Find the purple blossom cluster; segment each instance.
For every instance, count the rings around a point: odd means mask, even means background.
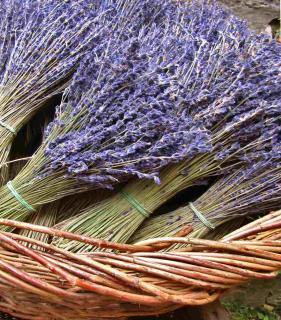
[[[26,91],[33,94],[43,89],[47,92],[66,77],[73,69],[79,60],[91,46],[93,39],[93,35],[89,32],[94,22],[93,11],[85,10],[84,5],[80,5],[74,1],[65,1],[60,4],[54,1],[48,1],[37,10],[33,11],[29,20],[27,20],[23,30],[17,37],[14,47],[9,57],[9,64],[3,77],[2,86],[12,85],[18,80],[22,80],[16,83],[17,88],[24,87]],[[25,19],[25,17],[20,15],[20,19]],[[21,79],[22,74],[26,76]],[[28,5],[31,2],[27,1]]]
[[[281,58],[280,60],[281,49],[279,45],[275,44],[260,43],[258,47],[253,51],[248,52],[248,57],[235,65],[237,69],[236,74],[222,99],[209,105],[208,108],[199,114],[200,118],[205,120],[204,122],[207,128],[207,122],[217,120],[211,125],[215,128],[214,135],[218,142],[215,145],[213,152],[216,152],[216,159],[225,159],[233,154],[242,161],[248,163],[267,162],[270,157],[270,163],[273,168],[280,163],[280,121],[281,107],[280,94]],[[230,72],[234,71],[233,65]],[[211,113],[214,117],[210,118]],[[220,127],[216,126],[219,122]]]
[[[174,68],[169,66],[170,61],[169,57],[163,63],[157,63],[155,58],[158,53],[151,41],[151,34],[141,30],[137,34],[134,30],[128,40],[123,39],[122,35],[117,39],[110,39],[110,52],[106,43],[104,47],[98,46],[81,65],[70,88],[69,103],[63,108],[67,111],[71,105],[70,116],[61,123],[66,132],[49,143],[46,153],[51,162],[50,168],[54,170],[65,169],[70,176],[74,176],[81,180],[103,187],[109,187],[118,181],[135,175],[141,178],[149,178],[159,182],[158,174],[160,169],[169,164],[178,162],[210,150],[210,146],[208,132],[194,122],[191,117],[177,114],[175,107],[175,96],[177,87],[173,83]],[[85,93],[78,101],[77,87]],[[154,38],[155,44],[161,39],[155,31]]]
[[[214,160],[220,163],[236,163],[255,161],[263,161],[269,156],[276,164],[279,160],[279,152],[275,142],[279,139],[278,108],[280,68],[280,47],[262,36],[252,35],[245,24],[215,4],[207,5],[205,1],[195,1],[188,6],[183,2],[147,0],[144,4],[136,2],[130,6],[122,6],[122,1],[111,2],[107,8],[103,7],[99,14],[112,9],[108,25],[103,27],[103,35],[80,65],[68,89],[67,100],[59,108],[65,112],[49,127],[48,136],[55,125],[61,126],[61,133],[50,142],[46,151],[50,164],[47,170],[65,170],[69,176],[101,186],[108,187],[125,177],[134,176],[152,178],[159,182],[158,175],[160,169],[169,164],[193,158],[198,154],[212,152]],[[96,29],[101,24],[99,16],[96,20]],[[137,19],[128,20],[129,14]],[[275,114],[271,105],[276,105]]]
[[[279,119],[281,110],[280,106],[281,46],[275,42],[270,42],[266,36],[251,34],[245,24],[234,17],[228,15],[225,11],[214,6],[206,6],[202,11],[202,15],[193,11],[192,16],[201,16],[205,18],[198,25],[198,20],[194,27],[188,28],[194,41],[184,42],[190,44],[187,49],[189,58],[178,70],[183,92],[178,101],[180,110],[184,113],[189,115],[212,133],[213,153],[213,160],[206,163],[206,171],[213,174],[221,174],[234,166],[229,166],[229,163],[238,164],[245,162],[260,161],[262,163],[270,157],[272,168],[280,163],[280,154],[278,150],[280,145],[280,126]],[[213,166],[214,160],[225,165],[225,171],[222,165],[217,167],[216,171],[209,171],[208,166]]]
[[[18,131],[24,123],[30,119],[31,115],[38,111],[43,103],[64,90],[68,84],[79,63],[95,44],[103,39],[102,25],[109,21],[112,11],[117,10],[112,7],[111,1],[101,1],[92,2],[87,0],[83,1],[70,0],[64,1],[49,0],[45,1],[37,0],[21,0],[6,1],[2,0],[1,5],[7,9],[4,13],[1,27],[2,31],[1,36],[4,37],[4,42],[0,44],[1,53],[0,58],[1,67],[0,72],[1,105],[0,112],[0,117],[3,122],[10,124]],[[102,5],[105,10],[100,10]]]
[[[244,23],[216,5],[206,5],[205,1],[196,1],[188,7],[183,1],[176,4],[169,0],[162,2],[148,0],[142,8],[137,4],[130,8],[132,14],[136,11],[136,20],[120,23],[117,9],[115,21],[119,24],[113,36],[108,35],[105,27],[104,33],[109,36],[99,43],[81,64],[68,91],[68,101],[63,107],[71,114],[65,122],[60,123],[66,131],[50,142],[46,154],[51,161],[50,170],[66,169],[69,175],[103,186],[108,186],[125,176],[134,176],[158,179],[159,170],[166,165],[194,157],[198,154],[212,151],[216,161],[222,162],[229,158],[238,163],[245,161],[262,160],[269,155],[268,150],[274,153],[274,160],[279,161],[275,143],[278,139],[279,125],[272,108],[274,97],[278,100],[280,68],[280,46],[268,42],[265,37],[252,35]],[[206,129],[212,131],[212,137],[208,136]],[[280,110],[276,106],[276,114]],[[212,141],[214,148],[209,145]],[[122,8],[123,12],[129,8]]]

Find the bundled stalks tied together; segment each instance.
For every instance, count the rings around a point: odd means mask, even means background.
[[[60,2],[51,0],[45,1],[36,0],[32,1],[26,0],[21,1],[15,0],[9,1],[1,0],[0,5],[1,13],[0,36],[3,40],[0,44],[0,157],[1,180],[2,184],[7,180],[6,163],[9,159],[12,142],[19,131],[31,118],[37,112],[50,101],[50,99],[63,91],[81,59],[92,46],[98,36],[98,31],[91,33],[96,23],[98,9],[89,1],[76,1],[72,0]]]
[[[61,222],[71,218],[71,217],[75,216],[78,212],[91,205],[99,202],[103,200],[112,193],[108,190],[99,190],[97,191],[89,191],[81,194],[69,196],[54,202],[45,205],[40,208],[29,218],[28,222],[39,226],[52,227]],[[36,239],[42,242],[50,243],[50,239],[49,235],[44,234],[37,232],[26,230],[20,230],[20,234],[21,234],[32,239]]]
[[[154,37],[150,35],[150,41],[154,43],[154,47],[164,51],[165,59],[160,60],[168,61],[169,70],[173,70],[168,86],[168,90],[175,90],[174,107],[180,120],[191,119],[201,128],[209,133],[211,148],[203,150],[200,142],[201,154],[191,154],[192,158],[175,165],[169,166],[160,172],[160,185],[147,181],[131,181],[120,192],[101,203],[83,210],[78,216],[58,225],[63,230],[115,241],[127,242],[142,222],[158,208],[182,190],[195,185],[207,183],[209,177],[226,174],[230,174],[244,165],[255,162],[255,166],[262,166],[265,160],[271,159],[270,164],[272,169],[280,162],[280,83],[281,49],[279,45],[263,36],[251,34],[245,24],[217,6],[195,1],[192,5],[182,4],[181,10],[170,24],[163,37]],[[58,245],[68,250],[78,251],[89,250],[83,244],[62,240]],[[170,61],[165,57],[177,57]],[[164,47],[162,43],[171,44]]]
[[[166,31],[166,24],[171,20],[170,11],[163,8],[163,12],[159,12],[159,3],[155,1],[147,1],[147,7],[143,8],[143,3],[135,2],[129,6],[125,0],[123,9],[111,4],[108,9],[102,8],[100,15],[108,14],[108,19],[98,19],[96,29],[106,36],[85,56],[65,93],[62,103],[57,109],[57,116],[45,132],[46,137],[38,151],[16,177],[0,190],[1,202],[0,206],[1,216],[20,220],[24,220],[41,205],[58,200],[65,196],[95,188],[110,188],[117,183],[135,176],[139,178],[149,178],[159,183],[159,170],[170,163],[175,163],[210,149],[208,133],[194,122],[187,114],[179,117],[174,108],[174,90],[170,90],[167,82],[173,73],[173,68],[166,71],[167,62],[163,62],[163,67],[155,62],[159,59],[153,52],[158,49],[149,40],[152,34],[155,39]],[[171,51],[171,59],[178,59]],[[129,20],[130,15],[135,15],[135,20]],[[126,13],[128,22],[124,19]]]
[[[228,221],[244,216],[250,217],[256,214],[261,214],[280,207],[281,193],[281,167],[271,168],[270,159],[259,168],[255,165],[243,167],[235,173],[220,179],[206,192],[195,201],[188,204],[172,212],[147,219],[143,225],[139,228],[133,236],[130,242],[137,242],[147,239],[168,236],[172,236],[188,226],[192,227],[193,231],[189,236],[196,237],[206,237],[209,231]]]

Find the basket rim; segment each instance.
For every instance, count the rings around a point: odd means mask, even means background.
[[[29,315],[38,313],[37,306],[31,307],[31,302],[37,301],[45,314],[39,319],[98,319],[123,318],[135,315],[153,315],[176,309],[184,305],[201,305],[209,303],[217,299],[229,289],[253,279],[273,279],[281,268],[281,209],[255,221],[229,234],[219,241],[189,238],[187,233],[193,230],[187,227],[185,231],[186,236],[166,237],[151,239],[130,245],[89,238],[55,229],[0,218],[0,225],[25,229],[88,243],[100,249],[91,253],[72,253],[49,244],[14,233],[0,231],[0,295],[6,306],[6,309],[0,301],[0,309],[14,315],[21,312],[14,306],[24,305]],[[179,250],[162,251],[175,243],[184,243],[188,246]],[[113,316],[107,305],[113,305],[116,311]],[[61,316],[61,309],[69,308],[67,315]],[[110,253],[108,249],[115,250]]]

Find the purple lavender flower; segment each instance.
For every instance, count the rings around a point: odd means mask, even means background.
[[[226,164],[225,171],[229,170],[229,163],[238,163],[248,161],[253,153],[258,161],[263,161],[265,149],[274,147],[264,135],[272,127],[270,103],[279,89],[271,88],[270,95],[267,83],[277,82],[279,75],[279,65],[272,65],[270,61],[280,62],[280,47],[269,45],[266,38],[252,35],[244,23],[215,5],[205,5],[205,2],[194,2],[190,7],[180,2],[175,8],[172,2],[166,1],[159,19],[154,20],[150,25],[146,19],[146,26],[141,28],[138,22],[131,22],[125,34],[117,30],[116,36],[101,42],[80,67],[69,89],[70,120],[71,126],[79,130],[69,129],[50,143],[46,153],[55,169],[65,168],[70,175],[86,181],[93,180],[89,175],[108,175],[109,184],[125,174],[141,177],[154,178],[161,168],[169,164],[182,161],[211,150],[204,127],[212,132],[213,157],[206,156],[206,165],[200,180],[207,171],[209,175],[222,174],[222,168],[219,164]],[[263,84],[259,90],[254,90],[258,83]],[[148,0],[146,9],[152,3]],[[273,158],[278,160],[276,151]]]
[[[266,37],[252,34],[244,23],[209,1],[195,1],[186,5],[186,2],[176,1],[179,9],[168,11],[165,23],[142,30],[138,52],[149,57],[149,69],[145,73],[152,77],[149,85],[145,86],[143,76],[137,76],[141,89],[131,85],[133,79],[122,85],[123,77],[120,73],[117,83],[124,91],[117,88],[119,95],[115,96],[112,89],[111,101],[114,105],[110,118],[119,117],[119,107],[122,113],[122,103],[114,103],[124,95],[125,101],[129,101],[127,109],[142,97],[142,88],[146,88],[144,99],[151,93],[150,100],[154,109],[155,98],[169,110],[170,103],[181,124],[192,123],[197,127],[209,131],[212,147],[202,155],[205,142],[198,134],[199,142],[190,141],[190,146],[197,146],[198,156],[189,149],[187,160],[160,172],[161,183],[158,187],[145,181],[133,181],[124,187],[125,191],[133,196],[144,208],[148,208],[147,216],[181,190],[202,182],[214,175],[233,177],[237,174],[237,169],[243,168],[245,177],[241,180],[246,190],[250,177],[259,177],[263,170],[265,175],[257,182],[260,191],[268,172],[272,177],[280,164],[280,77],[281,47],[269,41]],[[144,219],[137,208],[128,201],[119,193],[97,205],[90,207],[68,223],[64,230],[83,233],[89,236],[100,237],[98,224],[104,229],[111,228],[109,220],[117,221],[121,225],[130,223],[130,230],[116,230],[111,239],[118,241],[126,241],[139,226]],[[74,146],[75,136],[72,131],[69,136],[55,142],[48,154],[58,168],[66,165],[64,143]],[[184,208],[189,214],[189,220],[179,219],[175,216],[161,225],[161,216],[155,224],[155,234],[149,236],[161,235],[174,235],[178,230],[174,231],[174,221],[181,228],[193,219],[194,213]],[[229,201],[239,199],[235,191],[240,186],[233,179],[228,187],[222,188],[220,184],[212,195],[218,203],[223,201],[224,193],[228,196],[228,188],[233,188]],[[177,142],[180,136],[180,131],[174,136],[165,135],[165,143],[159,146],[160,153],[166,152],[166,145],[178,147]],[[159,165],[166,165],[181,157],[188,149],[173,149],[175,153]],[[102,82],[96,91],[102,96],[102,103],[108,100],[101,94],[106,92],[107,87],[112,88],[112,79]],[[134,123],[139,111],[134,108],[126,114],[126,119],[130,119],[129,127],[132,132],[136,127]],[[70,250],[92,250],[72,242],[61,245]],[[100,113],[96,118],[94,135],[99,136],[100,130],[105,133],[104,127],[98,125],[101,118]],[[103,153],[101,158],[95,160],[114,162],[110,159],[111,154]],[[129,147],[129,154],[139,147],[139,140],[132,140],[134,148]],[[209,196],[205,201],[206,209],[213,209],[210,204],[212,200]],[[154,218],[147,219],[146,229],[143,233],[147,233]],[[135,61],[129,70],[142,70]],[[133,89],[134,99],[130,99],[130,92],[124,92],[128,87]],[[254,194],[249,207],[254,206],[258,194]],[[127,173],[134,172],[134,165],[126,166]],[[119,158],[128,156],[122,147]],[[155,153],[158,146],[157,139],[152,149]],[[83,133],[76,141],[82,141],[86,133]],[[111,177],[118,177],[115,167]],[[78,156],[75,147],[73,161]],[[124,219],[121,213],[130,211]],[[99,111],[111,110],[101,106]],[[84,104],[90,107],[91,102],[87,100]],[[104,71],[111,70],[108,64]],[[167,233],[167,224],[172,232]],[[235,205],[233,201],[231,209],[235,210]],[[151,75],[157,74],[157,80]],[[174,122],[180,129],[180,123]],[[117,142],[118,135],[112,141]],[[246,192],[252,193],[250,187]],[[151,158],[148,163],[154,163]],[[144,191],[138,194],[139,189]],[[99,101],[97,97],[93,102]]]
[[[1,35],[4,39],[0,43],[0,138],[1,149],[0,156],[0,171],[9,156],[10,147],[14,137],[24,124],[52,98],[63,92],[68,85],[73,74],[81,61],[89,50],[103,39],[103,25],[110,22],[115,10],[112,6],[110,0],[102,11],[99,2],[70,0],[60,2],[53,0],[42,1],[38,0],[10,1],[2,0],[0,4],[2,8],[1,12],[2,18],[0,23]],[[4,177],[3,171],[0,178]]]
[[[46,154],[56,170],[65,169],[70,176],[74,176],[81,180],[108,187],[122,179],[135,175],[139,178],[149,178],[159,182],[157,176],[161,168],[169,164],[178,162],[210,150],[207,132],[199,126],[188,116],[181,116],[177,114],[174,99],[177,88],[172,81],[173,71],[169,71],[170,58],[164,63],[156,63],[155,55],[158,54],[154,45],[159,38],[157,33],[144,35],[143,29],[138,34],[134,31],[128,40],[123,40],[122,33],[117,40],[111,38],[104,46],[104,51],[101,55],[102,46],[96,48],[87,58],[78,71],[69,90],[69,102],[65,109],[70,109],[70,115],[65,118],[65,132],[49,143]],[[80,100],[77,92],[81,92],[81,86],[85,91]]]

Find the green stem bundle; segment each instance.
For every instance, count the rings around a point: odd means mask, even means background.
[[[58,226],[63,230],[117,242],[126,242],[134,233],[146,218],[147,218],[158,208],[182,190],[192,186],[202,178],[214,174],[219,170],[220,164],[213,160],[213,164],[209,165],[214,155],[210,154],[199,156],[191,161],[187,161],[177,165],[164,169],[160,176],[162,181],[160,185],[143,180],[129,182],[120,192],[97,204],[89,207],[82,211],[79,215],[67,220]],[[92,250],[92,247],[87,247],[83,244],[72,241],[64,240],[55,244],[71,251],[83,251]]]
[[[102,190],[98,191],[91,191],[76,195],[67,197],[62,199],[43,206],[35,213],[31,216],[28,222],[39,226],[52,227],[61,222],[72,217],[82,210],[87,207],[91,204],[99,202],[107,196],[110,192]],[[42,242],[47,243],[50,241],[50,237],[48,235],[37,232],[30,230],[24,230],[24,229],[19,232],[24,236],[28,237],[31,239],[35,239]]]
[[[281,186],[280,188],[281,175],[280,168],[276,168],[262,173],[250,179],[245,179],[242,169],[231,175],[220,179],[206,192],[193,203],[190,203],[172,212],[147,219],[145,222],[128,242],[133,243],[152,238],[171,236],[177,233],[183,228],[190,226],[193,228],[193,232],[188,236],[203,238],[211,231],[206,222],[215,228],[228,221],[232,221],[236,218],[265,213],[272,209],[279,208],[281,197]],[[202,214],[204,219],[200,218]]]
[[[7,218],[17,220],[25,221],[37,211],[42,205],[56,201],[70,195],[87,191],[92,188],[90,186],[79,182],[74,178],[65,178],[65,172],[57,171],[51,174],[42,175],[42,170],[48,161],[44,154],[46,148],[50,140],[57,136],[63,129],[59,125],[55,125],[50,134],[30,160],[13,180],[8,184],[2,187],[0,191],[1,195],[0,211],[2,218]],[[63,116],[67,117],[67,112],[65,112]],[[64,117],[61,118],[63,121]]]

